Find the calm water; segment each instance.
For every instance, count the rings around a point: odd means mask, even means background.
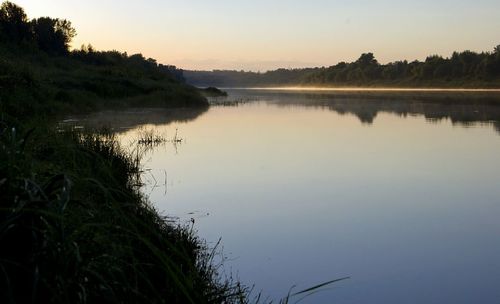
[[[296,291],[333,279],[347,276],[351,277],[305,299],[305,303],[500,303],[500,122],[500,107],[488,98],[477,98],[467,94],[445,95],[314,93],[233,90],[229,99],[247,101],[237,106],[215,106],[198,112],[145,110],[96,114],[86,119],[88,124],[99,123],[111,125],[119,130],[122,142],[126,145],[137,139],[138,127],[154,128],[171,139],[178,128],[178,136],[185,140],[182,144],[159,147],[145,157],[145,167],[151,169],[145,176],[151,201],[166,214],[188,221],[193,217],[200,236],[215,244],[220,237],[228,260],[224,266],[243,281],[272,299],[281,298],[293,285]]]

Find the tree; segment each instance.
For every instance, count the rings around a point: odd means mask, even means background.
[[[74,37],[76,36],[76,31],[68,20],[54,19],[47,17],[42,17],[37,19],[32,20],[31,23],[36,43],[40,49],[48,53],[60,55],[68,53],[69,45]]]
[[[363,53],[360,57],[356,62],[357,63],[362,67],[366,67],[372,65],[378,65],[378,63],[376,59],[375,58],[373,53]]]
[[[75,29],[72,26],[71,22],[65,19],[55,19],[57,20],[55,28],[56,32],[60,37],[61,41],[63,41],[66,48],[68,50],[70,46],[70,44],[74,37],[76,37],[77,33]]]
[[[18,43],[22,41],[30,40],[32,36],[27,16],[23,9],[12,2],[6,1],[1,4],[0,9],[0,39]]]

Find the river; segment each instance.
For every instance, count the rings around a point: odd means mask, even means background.
[[[216,100],[207,111],[140,109],[98,113],[82,119],[89,125],[103,124],[115,128],[124,146],[134,143],[142,129],[149,129],[175,141],[159,146],[144,156],[144,191],[158,210],[185,223],[193,222],[198,234],[213,246],[221,239],[225,270],[270,299],[284,297],[292,287],[294,292],[337,278],[351,278],[325,287],[300,303],[483,303],[500,303],[500,95],[496,93],[442,93],[341,92],[266,90],[229,90],[229,98]]]

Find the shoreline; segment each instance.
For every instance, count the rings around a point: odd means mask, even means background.
[[[474,89],[464,88],[413,88],[379,87],[303,87],[292,86],[288,87],[220,87],[224,90],[256,90],[279,91],[314,91],[337,92],[434,92],[438,93],[443,92],[447,93],[448,92],[455,93],[453,92],[478,93],[500,93],[500,89],[486,89],[478,88]]]

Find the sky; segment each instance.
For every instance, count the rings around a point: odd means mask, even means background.
[[[45,16],[64,18],[72,22],[78,33],[73,43],[74,48],[90,43],[99,50],[116,50],[143,54],[165,64],[172,64],[185,69],[201,70],[224,69],[263,71],[279,68],[294,68],[333,65],[341,61],[354,61],[364,52],[373,52],[380,63],[404,59],[411,60],[424,60],[427,55],[436,54],[448,56],[455,50],[491,51],[500,41],[500,0],[421,0],[417,1],[399,0],[230,0],[143,0],[139,1],[111,0],[12,0],[23,7],[30,18]]]

